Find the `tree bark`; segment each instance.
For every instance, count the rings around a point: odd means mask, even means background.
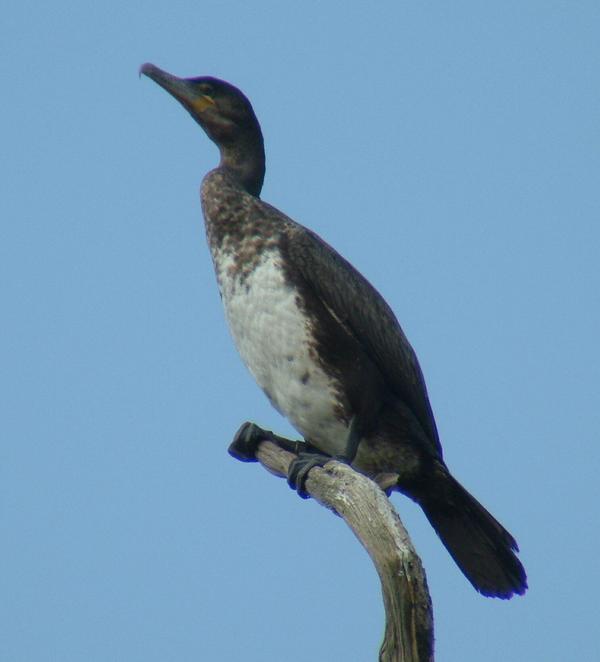
[[[379,485],[346,464],[332,460],[323,467],[315,467],[309,472],[305,487],[307,492],[319,503],[343,518],[370,556],[380,577],[386,618],[385,632],[379,655],[380,662],[433,662],[433,611],[423,566],[398,515],[383,490],[387,486],[384,478]],[[302,444],[280,437],[246,422],[240,429],[230,447],[230,454],[243,461],[259,461],[271,474],[287,478],[289,466]],[[393,476],[388,476],[388,487],[392,484]]]

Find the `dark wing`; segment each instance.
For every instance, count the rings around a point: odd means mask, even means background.
[[[287,251],[293,272],[302,277],[305,283],[330,311],[353,335],[383,375],[392,391],[410,407],[425,432],[438,449],[441,458],[442,451],[423,376],[416,356],[393,312],[380,294],[354,267],[318,236],[305,228],[295,225],[289,229]]]

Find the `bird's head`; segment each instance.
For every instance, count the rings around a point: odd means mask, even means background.
[[[179,78],[164,71],[152,64],[146,63],[140,69],[140,75],[148,76],[180,102],[200,125],[209,137],[219,148],[221,155],[221,166],[231,173],[245,190],[253,195],[258,196],[262,187],[265,170],[264,144],[260,126],[249,101],[241,91],[227,82],[211,77]]]
[[[241,91],[227,82],[211,77],[179,78],[164,71],[152,64],[146,63],[140,69],[140,74],[149,77],[168,92],[182,104],[216,144],[220,147],[225,147],[242,139],[250,133],[260,131],[256,117],[249,101]]]

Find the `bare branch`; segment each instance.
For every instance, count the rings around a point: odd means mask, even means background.
[[[318,502],[343,518],[370,556],[380,577],[386,616],[385,633],[379,656],[380,662],[433,662],[433,613],[424,570],[400,518],[382,489],[374,482],[345,464],[331,460],[323,468],[315,467],[309,473],[305,487],[308,493]],[[298,447],[298,443],[274,435],[255,426],[252,431],[264,433],[262,437],[253,437],[254,445],[251,455],[247,449],[240,452],[239,439],[252,423],[243,425],[230,448],[232,455],[245,461],[258,460],[272,475],[287,477],[289,466],[296,455],[289,451]]]

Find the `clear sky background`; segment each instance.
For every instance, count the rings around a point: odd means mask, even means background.
[[[322,235],[368,277],[395,310],[422,363],[449,467],[516,537],[531,581],[527,596],[506,602],[479,597],[457,569],[418,508],[401,495],[392,497],[426,566],[435,612],[438,661],[554,661],[599,659],[597,630],[599,577],[600,283],[600,4],[593,2],[274,2],[31,2],[5,2],[0,25],[1,104],[0,217],[1,364],[0,379],[0,659],[9,662],[140,662],[216,660],[363,661],[376,659],[384,623],[378,580],[366,554],[341,521],[256,466],[235,462],[225,451],[239,424],[248,419],[293,437],[293,430],[271,407],[246,372],[228,336],[205,242],[198,196],[199,181],[217,161],[217,151],[178,103],[136,70],[147,60],[181,76],[213,74],[241,87],[252,101],[265,133],[268,164],[263,198]]]

